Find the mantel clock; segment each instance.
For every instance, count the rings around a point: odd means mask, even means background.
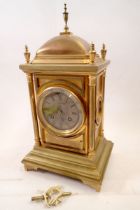
[[[65,24],[64,31],[60,33],[60,35],[53,38],[46,42],[37,52],[35,57],[31,63],[30,60],[30,53],[27,46],[25,48],[25,54],[26,64],[20,65],[20,67],[27,75],[29,90],[35,139],[35,143],[34,147],[30,153],[26,155],[22,162],[27,170],[33,170],[42,169],[77,179],[99,191],[108,160],[113,146],[112,142],[105,139],[103,131],[104,101],[105,77],[107,65],[110,63],[106,58],[106,49],[104,43],[101,51],[101,55],[97,54],[93,43],[90,44],[81,38],[72,34],[69,30],[67,22],[68,22],[68,12],[65,4],[63,12]]]

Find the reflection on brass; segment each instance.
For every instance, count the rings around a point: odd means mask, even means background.
[[[101,52],[101,56],[103,60],[105,60],[107,51],[105,47],[105,44],[103,44]]]
[[[25,45],[25,51],[24,55],[26,60],[26,63],[30,63],[30,53],[28,49],[28,47],[29,46]]]
[[[65,192],[63,191],[61,186],[53,186],[55,187],[51,187],[45,192],[41,195],[34,196],[30,199],[33,201],[45,201],[45,203],[48,207],[55,206],[56,206],[62,202],[65,196],[66,197],[72,195],[72,193],[70,192]]]
[[[46,42],[37,52],[35,57],[32,62],[20,65],[20,69],[27,75],[33,122],[34,127],[35,145],[29,154],[26,155],[22,162],[27,170],[33,170],[41,169],[77,179],[90,186],[96,189],[96,191],[100,191],[101,186],[105,171],[113,145],[113,143],[105,138],[103,130],[104,130],[104,103],[105,81],[105,76],[107,67],[110,61],[106,60],[106,50],[104,44],[101,53],[101,57],[96,53],[94,44],[90,44],[86,41],[79,37],[69,33],[67,24],[68,18],[68,13],[65,5],[64,17],[65,21],[65,31],[59,35]],[[63,91],[65,98],[59,98],[59,97]],[[49,203],[55,204],[54,200]],[[55,97],[50,97],[52,95]]]

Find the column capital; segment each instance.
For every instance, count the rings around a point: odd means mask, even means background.
[[[96,84],[96,77],[94,76],[89,76],[89,86],[95,86]]]

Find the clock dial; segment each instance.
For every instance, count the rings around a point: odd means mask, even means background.
[[[58,87],[52,87],[47,89],[45,94],[44,97],[42,104],[42,112],[44,120],[46,123],[45,124],[49,125],[50,128],[55,129],[59,132],[76,130],[78,128],[82,125],[84,118],[84,112],[83,107],[81,102],[75,94],[64,88]]]

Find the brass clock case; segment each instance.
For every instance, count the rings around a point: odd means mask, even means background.
[[[99,191],[110,155],[113,146],[112,142],[107,140],[104,135],[104,124],[103,126],[104,108],[105,76],[107,67],[110,62],[106,58],[107,51],[104,43],[103,44],[100,55],[96,52],[96,46],[92,43],[90,44],[79,37],[74,35],[70,32],[67,24],[68,20],[68,14],[66,4],[65,4],[63,13],[65,24],[64,31],[48,41],[38,50],[34,59],[30,62],[30,51],[26,45],[24,55],[27,63],[19,66],[27,75],[30,99],[32,112],[35,143],[34,147],[30,153],[26,155],[22,162],[27,170],[34,170],[41,169],[77,179]],[[60,99],[56,97],[56,91],[61,92],[68,97],[71,97],[67,104],[61,104]],[[75,111],[77,116],[72,116],[71,104],[76,103]],[[50,96],[54,91],[54,101],[51,101]],[[54,115],[52,121],[49,119],[51,118],[50,113]],[[68,116],[72,118],[72,122],[69,122]],[[49,101],[49,106],[47,103]],[[52,108],[52,106],[57,108]]]
[[[66,87],[55,86],[51,86],[46,88],[38,95],[37,100],[37,110],[39,119],[43,127],[52,134],[54,135],[61,136],[71,136],[77,134],[81,129],[84,123],[85,119],[85,113],[84,106],[82,102],[78,96],[72,91]],[[77,123],[72,128],[64,130],[58,129],[56,128],[47,121],[44,115],[43,110],[43,105],[45,98],[51,94],[58,92],[64,94],[74,102],[78,108],[79,112],[79,118]]]

